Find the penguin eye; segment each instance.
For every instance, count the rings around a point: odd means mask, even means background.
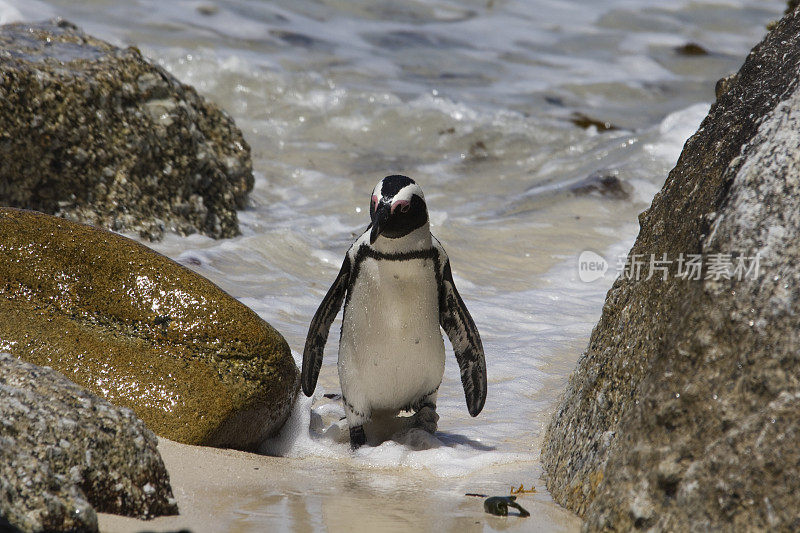
[[[371,199],[371,211],[375,211],[378,202],[378,198],[377,195],[373,195]]]
[[[410,202],[406,200],[399,200],[393,204],[391,209],[392,215],[398,208],[401,213],[407,213],[410,208]]]

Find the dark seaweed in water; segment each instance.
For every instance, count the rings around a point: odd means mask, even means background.
[[[700,45],[696,43],[691,42],[675,48],[676,53],[680,55],[689,56],[704,56],[710,54],[705,48]]]
[[[605,132],[620,129],[609,121],[604,121],[593,118],[581,112],[576,111],[571,115],[570,122],[579,127],[585,129],[587,129],[593,126],[600,132]]]
[[[578,196],[597,195],[607,198],[622,200],[626,200],[630,198],[630,187],[626,182],[622,180],[613,171],[599,171],[592,174],[586,178],[571,185],[567,188],[570,192]]]

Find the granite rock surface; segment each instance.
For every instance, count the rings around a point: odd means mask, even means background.
[[[130,409],[117,407],[76,385],[57,372],[24,362],[6,353],[0,353],[0,516],[10,525],[22,531],[98,531],[96,511],[145,518],[178,513],[165,467],[156,448],[157,438]]]
[[[696,134],[687,141],[680,159],[648,210],[640,216],[640,233],[628,257],[629,267],[610,289],[600,319],[546,433],[542,456],[548,487],[556,501],[583,516],[586,531],[797,531],[800,527],[800,365],[800,87],[800,12],[788,13],[752,51],[736,76],[731,77]],[[688,266],[692,258],[699,258],[700,271]],[[647,279],[652,264],[661,267]]]
[[[158,241],[168,229],[183,235],[199,232],[217,238],[234,236],[239,233],[236,209],[242,209],[253,183],[250,149],[230,117],[160,67],[152,64],[134,47],[122,49],[87,35],[67,21],[56,20],[37,24],[18,23],[0,26],[0,169],[0,204],[35,210],[120,231],[138,232],[140,236]]]

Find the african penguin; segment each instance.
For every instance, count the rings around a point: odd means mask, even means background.
[[[302,389],[306,396],[311,396],[315,388],[330,327],[344,300],[344,310],[338,357],[338,370],[352,447],[356,448],[367,442],[363,425],[377,415],[396,415],[400,410],[413,411],[418,415],[427,408],[435,418],[431,431],[435,431],[437,393],[445,368],[445,349],[440,327],[448,334],[458,362],[469,414],[476,417],[483,408],[487,390],[485,358],[479,333],[455,286],[447,254],[437,239],[431,235],[426,204],[421,187],[407,176],[391,175],[381,180],[373,190],[370,205],[371,223],[346,253],[341,269],[312,319],[304,349],[302,367]]]

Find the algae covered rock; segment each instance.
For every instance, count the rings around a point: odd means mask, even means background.
[[[116,407],[76,385],[57,372],[21,361],[6,353],[0,353],[0,516],[12,526],[24,531],[98,531],[96,511],[145,518],[179,512],[169,484],[169,478],[156,446],[156,437],[129,409]]]
[[[609,290],[602,315],[546,433],[542,456],[548,487],[556,501],[585,517],[584,530],[723,531],[797,531],[800,527],[800,330],[800,75],[800,11],[787,14],[752,52],[691,139],[651,207],[640,216],[640,233],[628,257],[629,266],[640,261],[640,276],[628,268]],[[665,269],[648,276],[652,257]],[[695,257],[701,269],[690,269],[687,262]]]
[[[138,243],[108,231],[30,211],[0,207],[0,348],[32,363],[53,368],[116,405],[130,407],[155,433],[179,442],[254,450],[261,440],[278,430],[287,416],[298,387],[298,372],[284,337],[245,306],[201,276]]]
[[[238,235],[237,208],[242,208],[253,185],[250,149],[230,117],[159,67],[148,62],[136,48],[121,49],[86,35],[69,22],[57,20],[39,24],[16,23],[0,27],[0,154],[0,204],[36,210],[116,230],[136,231],[145,238],[160,239],[166,229],[185,235],[198,232],[217,238]]]

